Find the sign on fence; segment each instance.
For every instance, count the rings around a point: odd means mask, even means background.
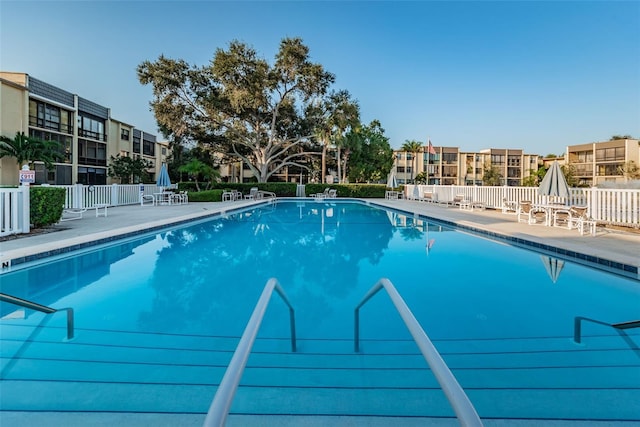
[[[19,180],[20,184],[30,184],[35,183],[35,171],[27,169],[21,169],[19,172]]]

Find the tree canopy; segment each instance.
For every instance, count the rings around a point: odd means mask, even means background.
[[[314,106],[322,102],[335,78],[320,65],[310,60],[309,51],[300,38],[285,38],[281,42],[273,64],[259,57],[255,50],[238,41],[232,41],[226,50],[218,48],[209,65],[202,67],[191,66],[183,60],[170,59],[162,55],[154,62],[144,61],[137,68],[139,82],[153,86],[153,99],[150,104],[160,127],[168,134],[185,143],[196,143],[218,153],[244,161],[259,182],[264,182],[284,167],[293,165],[303,167],[302,161],[313,151],[317,152],[313,136],[316,130],[328,116],[314,114]]]
[[[354,129],[346,135],[344,145],[347,150],[349,158],[348,169],[347,173],[351,182],[364,182],[379,181],[389,173],[393,165],[393,151],[389,143],[389,139],[384,135],[384,131],[379,121],[375,120],[368,125],[359,127]]]
[[[115,156],[111,155],[108,167],[108,175],[113,178],[119,178],[122,184],[126,184],[149,181],[149,172],[146,170],[153,166],[151,162],[142,158],[136,158],[136,159],[126,156]]]

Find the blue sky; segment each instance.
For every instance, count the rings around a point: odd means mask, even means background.
[[[457,146],[468,152],[488,148],[521,148],[532,154],[564,153],[565,146],[604,140],[617,133],[640,137],[640,1],[438,1],[291,1],[287,2],[213,1],[0,1],[0,70],[24,72],[112,109],[112,117],[156,134],[156,122],[148,108],[152,89],[137,82],[136,68],[143,60],[155,60],[162,54],[200,66],[208,64],[217,48],[226,48],[231,40],[237,39],[252,46],[271,63],[282,37],[301,37],[310,50],[311,58],[336,75],[335,89],[347,89],[360,104],[363,123],[379,119],[394,149],[406,140],[431,141],[434,145]]]

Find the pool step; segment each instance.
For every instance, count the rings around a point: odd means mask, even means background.
[[[3,394],[3,411],[86,411],[206,413],[239,338],[79,329],[74,340],[66,341],[59,327],[45,327],[36,334],[3,326],[2,345],[2,388],[13,392]],[[329,340],[299,339],[298,352],[291,353],[289,339],[261,337],[257,340],[232,407],[232,414],[358,416],[412,416],[453,417],[452,410],[413,342],[399,341],[362,340],[361,353],[354,353],[352,341],[343,339]],[[435,343],[482,417],[517,418],[533,412],[543,417],[545,412],[530,405],[542,405],[569,419],[596,420],[604,417],[608,406],[615,405],[619,419],[635,419],[633,408],[622,403],[640,399],[637,374],[640,368],[640,357],[617,336],[591,336],[578,346],[568,336],[543,339],[483,340],[450,340]],[[573,405],[574,399],[585,399],[585,407]],[[23,343],[29,335],[33,341]]]

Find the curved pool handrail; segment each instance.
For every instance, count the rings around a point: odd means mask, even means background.
[[[0,301],[6,302],[48,314],[54,313],[60,311],[67,311],[67,339],[71,340],[74,336],[74,313],[73,308],[65,308],[57,309],[39,304],[34,302],[13,296],[8,294],[0,293]]]
[[[267,282],[250,318],[228,366],[208,411],[204,424],[205,427],[224,426],[227,417],[234,397],[263,318],[274,290],[278,293],[289,308],[290,317],[292,353],[296,351],[295,319],[294,310],[276,278],[271,278]]]
[[[359,352],[359,309],[380,290],[384,288],[404,322],[423,355],[451,405],[459,421],[462,426],[479,426],[483,425],[475,409],[464,391],[421,326],[416,319],[392,283],[386,278],[381,278],[367,293],[355,309],[355,325],[354,338],[355,352]]]

